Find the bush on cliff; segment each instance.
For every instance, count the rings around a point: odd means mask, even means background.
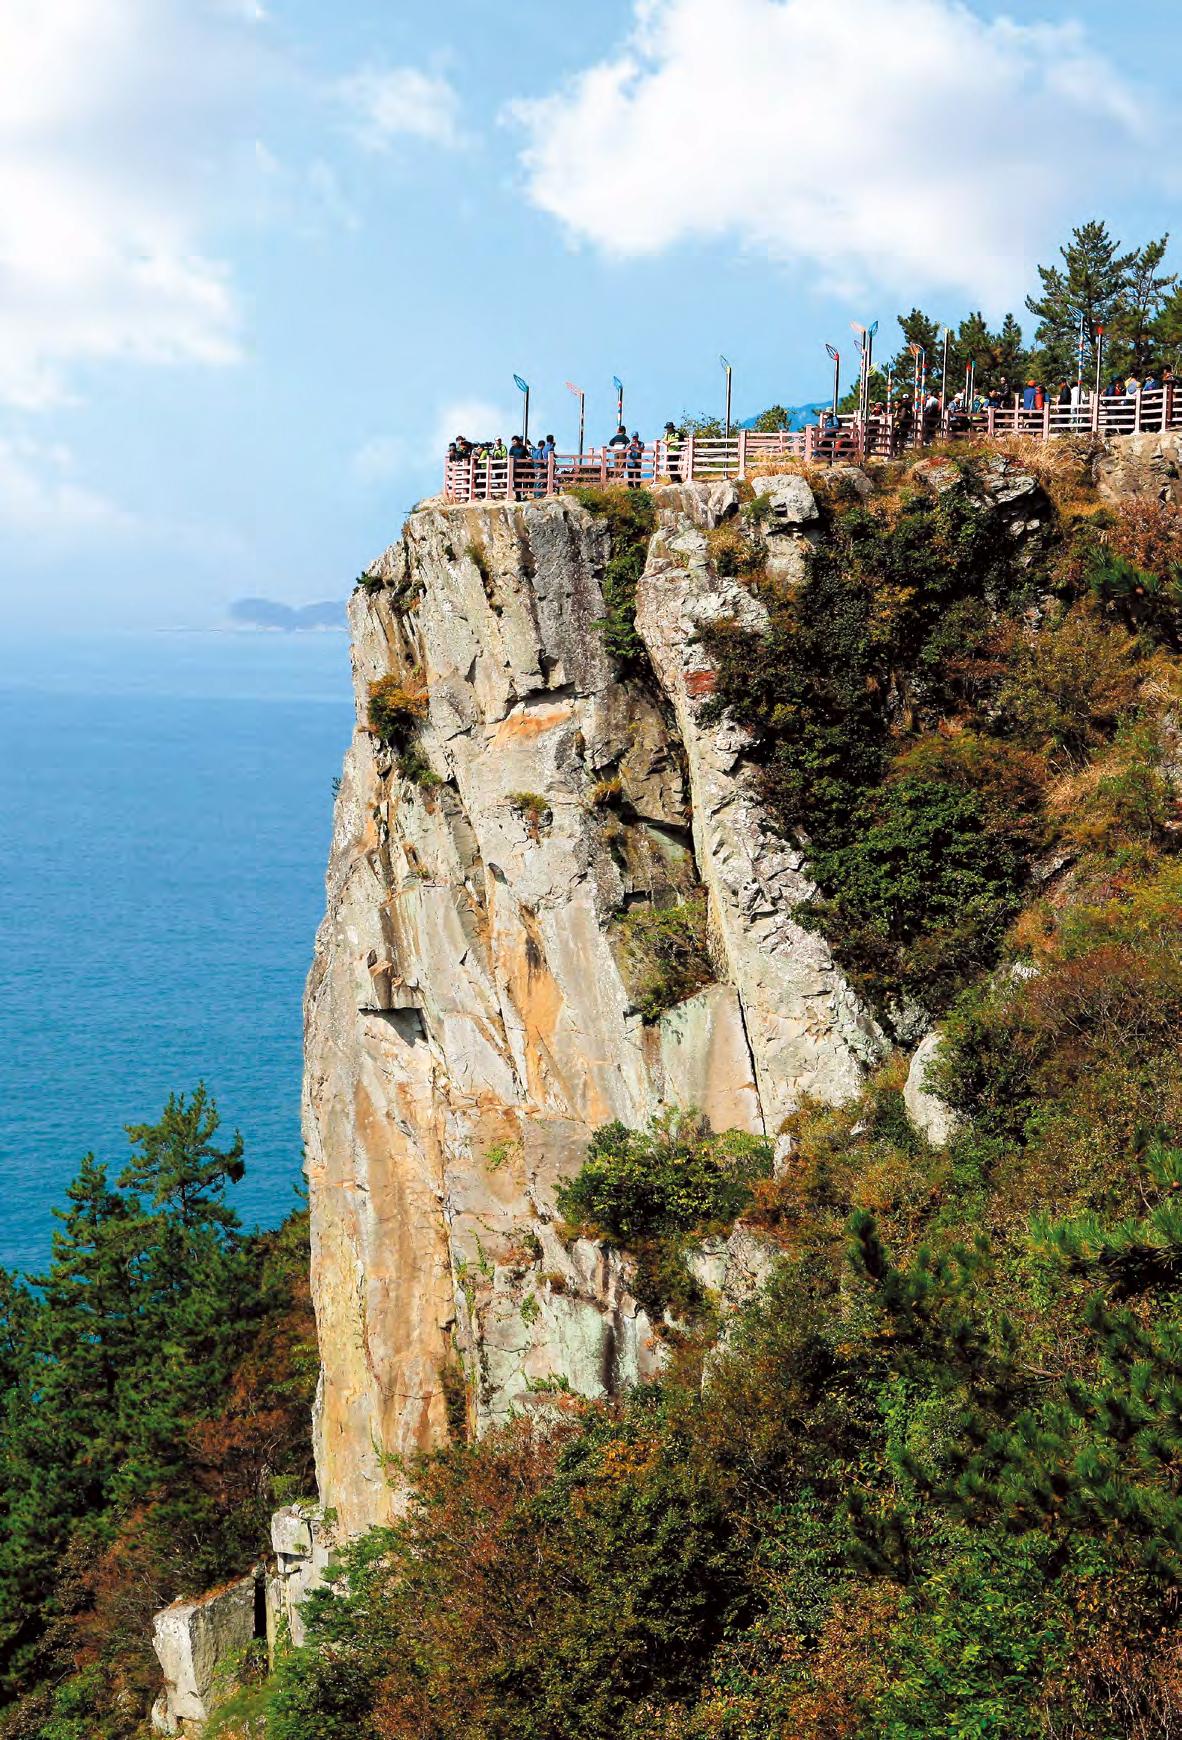
[[[635,628],[636,589],[646,563],[649,543],[656,525],[656,511],[651,495],[644,489],[615,485],[572,490],[572,497],[609,528],[609,551],[602,578],[606,615],[596,625],[602,632],[607,649],[627,671],[644,671],[647,667],[647,652]]]
[[[694,1241],[717,1231],[728,1231],[752,1199],[752,1183],[771,1172],[772,1154],[768,1142],[738,1130],[715,1133],[699,1112],[666,1109],[641,1132],[614,1121],[595,1132],[580,1172],[557,1188],[556,1203],[565,1220],[583,1232],[636,1254],[635,1290],[642,1303],[658,1316],[667,1304],[687,1313],[700,1302],[683,1260],[685,1249]]]
[[[1123,552],[1174,564],[1177,527],[1139,509],[1063,539],[1037,542],[1020,560],[1006,517],[990,495],[981,459],[959,460],[960,479],[916,489],[904,480],[870,503],[831,504],[802,588],[759,584],[770,622],[762,634],[720,622],[701,633],[720,675],[705,718],[730,716],[750,730],[762,788],[785,830],[803,844],[820,891],[801,916],[823,932],[860,989],[880,1007],[940,1009],[998,957],[1040,854],[1076,825],[1058,806],[1057,782],[1097,764],[1140,718],[1162,714],[1170,692],[1150,640],[1140,637],[1135,612],[1096,607],[1096,563],[1130,559]],[[1126,759],[1102,796],[1131,813],[1154,813],[1160,840],[1166,803],[1159,776],[1140,776]],[[1036,510],[1050,520],[1051,503],[1043,499]]]
[[[615,934],[623,959],[626,979],[642,1018],[650,1023],[715,981],[716,975],[709,944],[707,899],[700,889],[684,900],[665,906],[643,901],[630,906],[616,926]]]

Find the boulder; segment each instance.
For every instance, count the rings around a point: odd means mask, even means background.
[[[756,498],[767,497],[770,505],[768,529],[792,528],[797,529],[815,522],[819,519],[819,508],[812,490],[804,476],[792,473],[754,478],[752,482]]]
[[[246,1651],[261,1631],[259,1598],[261,1573],[257,1571],[193,1600],[178,1600],[153,1617],[153,1647],[159,1660],[166,1685],[153,1711],[153,1725],[160,1734],[199,1735],[218,1706],[226,1701],[238,1687],[237,1670]]]
[[[935,1146],[940,1147],[950,1140],[960,1126],[960,1115],[926,1086],[927,1070],[939,1053],[942,1037],[938,1031],[932,1030],[921,1042],[913,1055],[904,1089],[904,1105],[914,1126]]]

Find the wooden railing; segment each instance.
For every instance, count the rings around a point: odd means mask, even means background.
[[[766,434],[740,430],[728,438],[701,437],[669,438],[645,445],[639,454],[611,446],[579,455],[551,453],[545,461],[498,459],[479,453],[445,463],[444,494],[449,501],[531,500],[587,486],[716,481],[741,479],[791,457],[818,464],[895,456],[951,439],[1018,435],[1043,440],[1092,434],[1103,437],[1182,429],[1182,394],[1173,387],[1119,397],[1090,396],[1065,404],[1046,402],[1041,409],[1027,408],[1022,394],[1009,403],[970,413],[951,408],[913,415],[910,403],[892,417],[873,412],[865,422],[849,414],[802,431]]]

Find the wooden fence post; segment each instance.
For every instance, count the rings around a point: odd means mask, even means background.
[[[687,440],[686,447],[685,476],[687,481],[695,481],[695,437],[692,431]]]
[[[747,433],[746,429],[740,429],[738,436],[738,455],[739,477],[746,478],[746,463]]]

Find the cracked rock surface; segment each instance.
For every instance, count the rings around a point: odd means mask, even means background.
[[[549,1408],[563,1389],[598,1397],[655,1374],[663,1353],[618,1253],[564,1234],[554,1208],[555,1185],[578,1169],[591,1132],[612,1118],[639,1127],[664,1105],[699,1106],[717,1127],[772,1133],[805,1092],[835,1101],[851,1095],[884,1042],[817,936],[794,923],[793,912],[812,890],[800,858],[771,828],[744,764],[742,732],[699,719],[713,676],[693,635],[712,616],[758,622],[759,603],[708,565],[705,532],[738,509],[733,486],[658,489],[659,522],[638,591],[637,622],[654,674],[629,680],[605,653],[600,632],[606,525],[571,500],[418,509],[349,608],[359,720],[337,800],[327,894],[306,1001],[305,1137],[311,1198],[313,1286],[323,1367],[315,1421],[320,1495],[347,1534],[388,1519],[397,1500],[385,1463],[530,1408]],[[622,912],[638,902],[664,902],[704,889],[717,981],[650,1024],[640,1017],[613,935]],[[431,778],[414,785],[366,725],[369,686],[389,676],[425,679],[430,707],[416,746]],[[785,552],[814,516],[796,478],[777,504]],[[720,1291],[743,1291],[716,1253]],[[743,1272],[759,1264],[740,1240]]]

